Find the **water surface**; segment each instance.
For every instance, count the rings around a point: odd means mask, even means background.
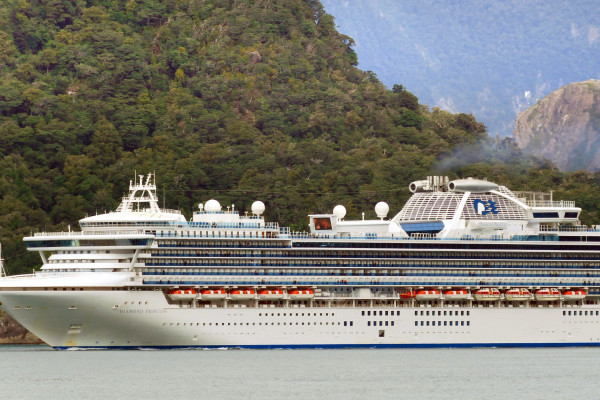
[[[600,348],[456,349],[351,349],[329,350],[171,350],[137,351],[56,351],[44,346],[6,346],[0,346],[0,398],[5,399],[199,399],[280,399],[291,400],[326,399],[330,400],[367,399],[486,399],[600,399]]]

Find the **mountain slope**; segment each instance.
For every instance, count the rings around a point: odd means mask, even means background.
[[[520,147],[529,153],[552,160],[559,168],[570,171],[585,169],[589,171],[594,171],[600,169],[600,80],[589,80],[584,82],[569,84],[553,92],[528,109],[519,114],[516,121],[514,133],[516,141]]]
[[[459,111],[473,114],[488,127],[492,134],[510,136],[517,113],[534,104],[543,97],[567,83],[600,77],[600,41],[599,10],[594,0],[567,2],[561,0],[541,1],[512,0],[501,2],[464,1],[443,3],[429,0],[402,0],[340,1],[324,0],[327,11],[335,16],[340,31],[354,38],[362,69],[375,71],[379,77],[388,87],[400,83],[410,88],[423,102],[431,107],[437,106],[454,112]]]
[[[430,173],[483,176],[505,183],[506,179],[540,188],[557,177],[552,165],[523,157],[506,141],[489,141],[484,126],[471,115],[422,108],[416,97],[402,86],[384,87],[373,74],[358,69],[352,39],[336,31],[333,19],[317,0],[230,1],[226,0],[90,0],[83,2],[72,0],[9,0],[0,4],[0,119],[0,235],[9,273],[26,272],[40,263],[38,255],[26,252],[20,239],[33,231],[66,229],[84,215],[115,208],[134,173],[156,171],[160,194],[170,208],[181,208],[188,217],[198,203],[214,197],[242,212],[256,199],[265,200],[267,218],[304,231],[307,212],[329,212],[335,204],[344,203],[350,218],[373,214],[373,204],[382,199],[390,203],[391,210],[398,210],[408,195],[407,184]]]

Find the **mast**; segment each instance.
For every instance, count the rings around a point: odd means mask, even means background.
[[[7,276],[4,265],[4,260],[2,257],[2,247],[0,243],[0,278],[6,276]]]

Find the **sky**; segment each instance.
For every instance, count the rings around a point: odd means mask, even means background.
[[[401,84],[418,96],[421,103],[453,112],[470,113],[487,126],[489,135],[512,136],[516,115],[552,92],[568,83],[600,78],[600,8],[597,0],[505,0],[501,2],[418,0],[323,0],[326,11],[334,16],[340,32],[354,38],[361,69],[373,71],[389,89],[395,84]]]

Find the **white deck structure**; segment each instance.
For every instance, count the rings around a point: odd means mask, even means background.
[[[389,207],[384,202],[376,204],[376,220],[345,221],[345,207],[337,206],[331,214],[309,215],[310,233],[295,233],[264,220],[265,204],[254,202],[251,215],[240,215],[232,205],[225,212],[215,199],[200,205],[190,222],[178,211],[159,208],[153,173],[130,182],[130,191],[116,211],[80,220],[81,232],[40,233],[24,239],[29,251],[38,251],[44,264],[36,274],[0,278],[0,303],[5,311],[54,348],[277,347],[355,347],[551,346],[600,345],[600,231],[579,224],[580,209],[571,201],[554,201],[551,195],[514,193],[502,186],[484,180],[468,179],[450,181],[444,176],[411,183],[412,196],[400,212],[388,220]]]

